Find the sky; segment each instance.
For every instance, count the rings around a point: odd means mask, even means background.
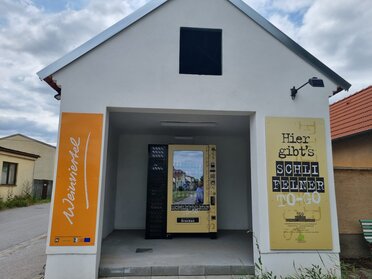
[[[175,151],[173,157],[173,165],[175,169],[184,171],[188,176],[191,176],[197,179],[200,179],[203,175],[203,152],[201,151]]]
[[[59,102],[52,97],[57,93],[37,78],[37,72],[99,33],[148,2],[147,0],[0,0],[0,137],[20,133],[53,144],[57,141]],[[303,47],[353,85],[349,92],[341,92],[331,99],[331,103],[358,91],[372,84],[372,0],[243,0]]]

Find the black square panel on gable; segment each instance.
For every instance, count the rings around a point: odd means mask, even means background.
[[[180,34],[180,64],[179,73],[182,74],[211,75],[222,75],[222,29],[215,29],[195,28],[181,27]]]

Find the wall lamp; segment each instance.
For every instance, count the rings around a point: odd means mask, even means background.
[[[299,90],[305,86],[305,85],[309,84],[313,87],[324,87],[324,83],[323,80],[316,77],[314,77],[310,79],[309,78],[308,82],[307,82],[298,88],[296,89],[294,85],[293,88],[289,89],[291,90],[291,96],[292,100],[294,100],[298,91]]]

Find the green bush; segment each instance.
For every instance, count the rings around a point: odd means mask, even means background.
[[[0,199],[0,210],[4,209],[5,208],[5,204],[1,198]]]
[[[278,276],[274,275],[272,271],[266,271],[264,268],[261,256],[261,251],[259,246],[258,241],[253,233],[253,238],[254,238],[259,255],[258,261],[255,265],[255,271],[256,275],[253,277],[256,279],[337,279],[337,276],[334,275],[332,271],[327,269],[323,270],[320,266],[313,264],[310,268],[296,267],[294,262],[293,264],[295,271],[293,275],[282,277],[284,276]],[[323,264],[324,265],[323,259],[319,256]]]
[[[50,202],[50,199],[44,199],[46,200],[32,198],[32,196],[27,194],[23,194],[25,195],[19,196],[8,195],[8,199],[4,201],[0,198],[0,210],[6,209],[8,208],[25,207],[36,204],[46,203]]]
[[[321,267],[317,265],[312,265],[312,267],[310,268],[301,268],[301,267],[296,270],[296,274],[292,276],[286,277],[289,279],[337,279],[337,277],[330,272],[328,271],[323,271]]]
[[[295,274],[290,276],[282,277],[283,276],[278,277],[272,274],[274,273],[270,272],[264,272],[263,269],[262,265],[258,264],[256,264],[256,270],[258,270],[258,274],[253,278],[260,279],[313,279],[337,279],[337,277],[331,273],[332,272],[322,270],[322,268],[316,265],[312,265],[312,267],[308,268],[299,268],[295,269]]]
[[[30,205],[31,204],[31,200],[27,197],[14,196],[13,198],[6,201],[5,203],[7,208],[21,207],[25,207]]]

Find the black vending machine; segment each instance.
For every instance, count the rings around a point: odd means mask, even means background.
[[[167,221],[166,223],[167,215],[167,175],[168,145],[148,145],[148,168],[147,191],[146,229],[146,239],[157,239],[166,238],[167,232]]]
[[[217,234],[217,179],[216,156],[216,145],[177,145],[171,144],[167,145],[148,145],[148,169],[147,192],[146,227],[146,239],[155,239],[168,238],[175,234],[191,234],[195,233],[200,234],[209,234],[211,238],[216,238]]]

